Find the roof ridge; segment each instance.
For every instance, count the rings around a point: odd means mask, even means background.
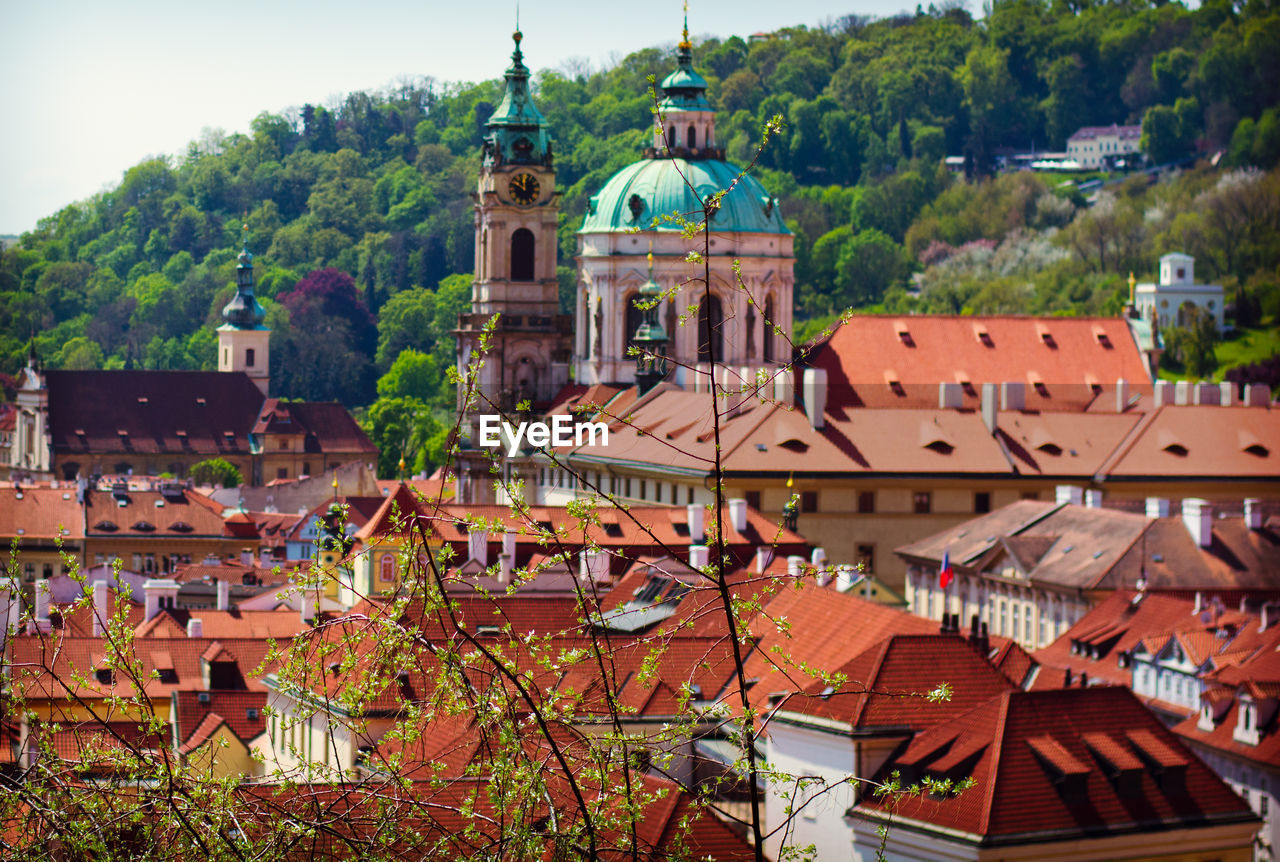
[[[894,642],[899,638],[911,637],[908,635],[894,634],[885,638],[880,642],[867,679],[863,681],[864,690],[860,693],[858,702],[849,722],[851,726],[856,727],[860,724],[862,716],[869,704],[870,697],[874,690],[876,681],[883,668],[884,662]]]
[[[722,463],[748,441],[751,437],[779,408],[779,403],[765,399],[760,403],[768,408],[763,411],[761,416],[755,424],[748,427],[737,444],[722,454]],[[740,401],[738,409],[742,407]]]
[[[1009,709],[1013,694],[1021,689],[1010,689],[998,695],[1000,699],[992,742],[991,755],[991,775],[984,795],[979,834],[985,835],[989,834],[991,823],[991,813],[994,807],[995,792],[999,777],[1001,759]]]
[[[1094,482],[1100,484],[1106,481],[1109,473],[1130,451],[1136,443],[1164,410],[1166,405],[1160,405],[1148,412],[1134,425],[1109,456],[1104,460],[1093,477]],[[1154,401],[1154,388],[1152,397]]]

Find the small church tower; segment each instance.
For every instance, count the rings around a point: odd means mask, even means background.
[[[224,372],[242,372],[251,378],[266,397],[269,393],[269,342],[270,330],[264,325],[265,311],[254,295],[253,255],[247,250],[247,238],[239,256],[236,271],[236,294],[222,310],[223,324],[218,327],[218,370]]]

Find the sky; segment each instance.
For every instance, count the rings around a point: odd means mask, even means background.
[[[0,10],[0,176],[0,235],[23,233],[67,205],[118,184],[125,170],[152,155],[178,156],[207,129],[246,133],[254,116],[308,103],[324,105],[350,91],[380,89],[406,77],[430,76],[442,81],[476,81],[499,77],[508,62],[517,2],[367,0],[359,5],[333,0],[227,0],[214,4],[128,0],[110,4],[80,0],[3,1]],[[675,44],[681,25],[681,0],[649,0],[630,4],[579,0],[525,0],[519,12],[527,65],[538,71],[583,58],[598,68],[641,48]],[[915,5],[904,0],[860,0],[856,5],[829,0],[693,0],[688,19],[695,37],[741,35],[799,25],[814,27],[849,14],[886,16]]]

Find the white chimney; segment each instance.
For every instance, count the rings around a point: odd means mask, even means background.
[[[1260,616],[1259,633],[1265,632],[1273,620],[1276,607],[1275,603],[1265,602],[1261,605]]]
[[[1001,382],[1001,409],[1005,411],[1020,411],[1025,409],[1025,383],[1019,381]]]
[[[109,584],[105,581],[100,580],[94,582],[92,586],[93,600],[93,611],[94,615],[92,629],[94,637],[101,637],[106,633],[107,623],[110,615],[109,598]]]
[[[758,546],[756,550],[755,561],[755,569],[757,573],[763,574],[768,568],[775,556],[775,549],[770,546]]]
[[[698,363],[694,369],[694,392],[699,393],[705,393],[710,391],[710,372],[709,365],[705,363]]]
[[[16,630],[20,613],[20,603],[18,590],[10,581],[0,582],[0,640],[7,638],[8,633]]]
[[[791,405],[794,401],[794,378],[791,371],[785,369],[775,372],[773,387],[773,394],[774,400],[783,405]]]
[[[509,557],[508,572],[513,564],[516,556],[517,546],[517,532],[510,530],[505,530],[502,535],[501,546],[501,553]]]
[[[271,569],[274,565],[274,561],[271,554],[271,550],[267,548],[261,548],[259,558],[259,567],[266,569]]]
[[[802,394],[804,401],[805,410],[814,429],[823,429],[825,424],[824,414],[827,401],[828,375],[826,369],[816,368],[806,368],[803,375]]]
[[[1147,497],[1145,507],[1147,519],[1165,518],[1170,516],[1170,503],[1168,499],[1155,497]]]
[[[1196,615],[1200,613],[1203,608],[1203,594],[1200,590],[1195,593],[1195,598],[1192,615]]]
[[[305,623],[311,624],[316,618],[318,613],[319,601],[318,588],[313,587],[303,587],[301,591],[300,612],[301,620]]]
[[[1067,485],[1060,485],[1055,488],[1055,502],[1060,505],[1065,503],[1078,506],[1083,504],[1083,489],[1077,486]]]
[[[1247,498],[1243,501],[1244,505],[1244,521],[1247,528],[1251,530],[1260,530],[1262,527],[1262,509],[1261,500],[1257,498]]]
[[[831,573],[829,569],[823,568],[816,571],[816,584],[820,587],[825,587],[831,582]],[[794,558],[802,562],[803,562],[802,558]]]
[[[960,383],[943,381],[939,383],[939,409],[944,409],[959,408],[963,406],[963,392]]]
[[[690,504],[686,506],[689,531],[689,537],[692,542],[701,542],[705,536],[704,523],[705,507],[700,504]]]
[[[148,579],[143,583],[145,611],[144,615],[146,621],[154,618],[162,609],[175,609],[179,585],[171,579]]]
[[[51,630],[50,612],[51,590],[50,580],[45,579],[36,581],[34,585],[34,617],[28,625],[28,634],[34,634],[38,632],[47,632]]]
[[[1200,498],[1187,498],[1182,500],[1182,516],[1184,524],[1193,539],[1199,547],[1206,548],[1210,547],[1212,543],[1212,532],[1213,510],[1208,501]]]
[[[505,584],[510,583],[513,565],[513,555],[506,553],[500,553],[498,560],[499,569],[498,574],[498,581]]]
[[[1221,401],[1221,388],[1218,384],[1208,383],[1199,383],[1195,385],[1194,394],[1194,403],[1198,405],[1219,405]]]
[[[1116,384],[1116,413],[1123,413],[1127,408],[1130,395],[1130,389],[1128,381],[1123,378],[1118,378]]]
[[[1253,383],[1245,385],[1244,389],[1243,406],[1264,407],[1270,405],[1270,389],[1268,385],[1264,383]]]
[[[688,546],[688,562],[690,567],[699,570],[705,568],[709,563],[709,547],[699,544],[692,544]]]
[[[187,622],[187,638],[198,639],[203,637],[202,618],[190,617]]]
[[[983,383],[981,387],[981,413],[984,425],[989,433],[994,434],[998,418],[997,387],[995,383]]]
[[[245,567],[254,567],[254,557],[251,549],[246,548],[241,550],[240,559],[240,564]]]
[[[804,562],[804,557],[797,555],[787,556],[787,572],[789,577],[796,577],[800,576],[803,570]]]
[[[607,551],[603,550],[593,552],[584,550],[579,553],[580,567],[579,576],[582,581],[603,581],[609,577],[609,555]]]
[[[216,609],[220,611],[228,611],[230,607],[229,595],[230,591],[230,582],[220,579],[216,581]]]
[[[1102,508],[1103,494],[1102,490],[1091,489],[1084,491],[1084,504],[1087,508],[1094,509],[1098,509]]]
[[[740,498],[735,498],[728,501],[730,520],[733,528],[737,533],[742,534],[747,530],[747,500]]]
[[[841,564],[837,570],[837,589],[844,593],[851,590],[854,584],[855,567],[848,564]]]
[[[488,549],[488,531],[476,529],[472,527],[468,534],[468,558],[479,562],[482,567],[488,567],[487,553]]]
[[[1174,383],[1174,403],[1177,405],[1187,405],[1191,403],[1190,393],[1191,391],[1191,385],[1190,381],[1180,380]]]
[[[1156,380],[1153,386],[1153,407],[1159,407],[1173,404],[1175,400],[1174,382],[1165,380]]]
[[[810,562],[815,569],[821,569],[825,567],[827,556],[825,550],[821,547],[817,547],[812,550]]]

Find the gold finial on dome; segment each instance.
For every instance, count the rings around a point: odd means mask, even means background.
[[[690,50],[692,46],[689,39],[688,20],[688,2],[685,0],[683,5],[684,15],[684,21],[682,33],[682,40],[677,47],[682,50]]]

